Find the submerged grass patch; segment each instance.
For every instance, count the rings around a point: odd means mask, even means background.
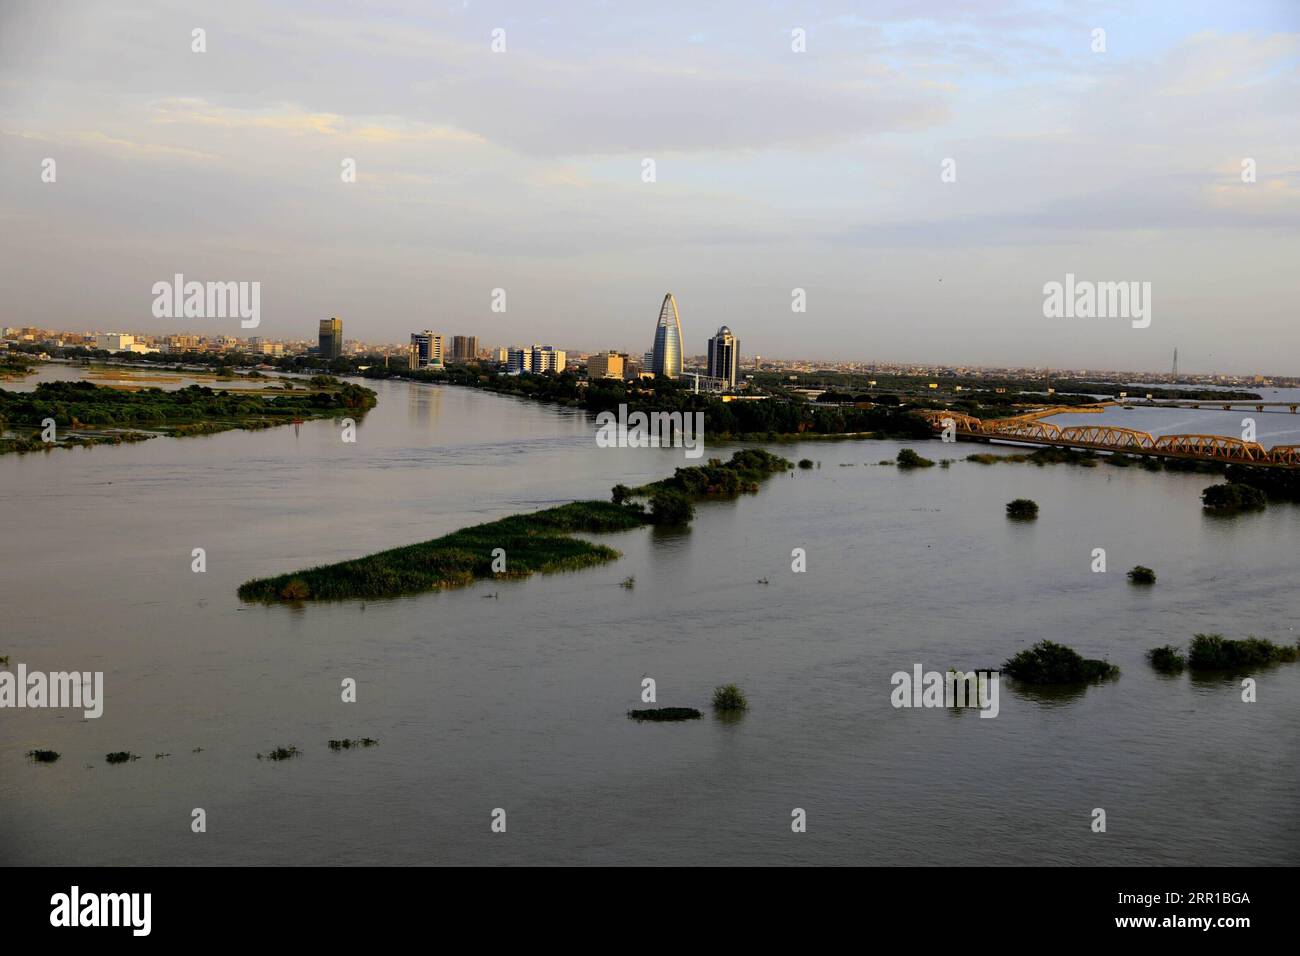
[[[581,501],[466,528],[432,540],[342,562],[246,582],[237,591],[241,600],[271,603],[392,597],[464,586],[485,578],[522,578],[534,574],[577,570],[618,559],[618,550],[577,538],[573,534],[624,531],[650,523],[677,524],[690,520],[691,501],[756,491],[761,478],[791,466],[785,459],[762,450],[748,449],[736,452],[727,464],[713,459],[706,465],[678,469],[672,477],[635,489],[616,485],[613,501]],[[505,571],[497,572],[493,567],[496,548],[505,551]],[[649,497],[651,510],[629,498]]]
[[[106,762],[110,764],[118,764],[141,759],[139,755],[136,755],[128,751],[106,753],[105,758]]]
[[[34,762],[41,763],[52,763],[58,760],[61,756],[58,752],[51,750],[36,749],[26,752],[26,756]]]
[[[338,751],[356,748],[368,747],[372,747],[378,744],[377,740],[368,737],[364,737],[359,739],[332,739],[328,741],[328,745],[331,750]]]
[[[703,715],[698,709],[684,707],[662,707],[628,711],[628,718],[638,721],[649,721],[662,722],[701,719]]]
[[[1043,640],[1009,658],[1003,665],[1002,670],[1015,679],[1024,683],[1042,685],[1082,683],[1116,677],[1119,673],[1119,667],[1103,660],[1086,659],[1069,647],[1049,641]]]
[[[261,760],[265,759],[274,761],[278,761],[290,759],[299,756],[301,752],[297,747],[292,745],[287,747],[278,747],[264,754],[260,753],[257,754],[257,759]]]

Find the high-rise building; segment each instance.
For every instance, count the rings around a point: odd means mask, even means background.
[[[541,373],[547,371],[558,373],[565,369],[567,357],[565,351],[555,349],[551,346],[535,346],[520,348],[512,348],[508,350],[508,370],[512,372],[522,372]]]
[[[596,353],[589,356],[587,363],[588,378],[593,380],[602,378],[617,379],[622,379],[625,373],[628,356],[624,353],[612,351]]]
[[[426,330],[419,333],[412,333],[410,337],[409,368],[415,370],[426,368],[430,366],[442,366],[445,361],[445,336]]]
[[[340,318],[335,317],[319,321],[318,346],[317,354],[321,357],[330,360],[341,357],[343,348],[343,339],[342,322]]]
[[[735,389],[739,362],[739,342],[727,326],[722,326],[708,342],[708,376],[723,380],[727,389]]]
[[[478,349],[478,340],[476,336],[455,335],[452,340],[452,349],[451,358],[452,362],[466,363],[476,360]]]
[[[657,323],[654,341],[651,370],[657,375],[675,378],[681,376],[682,366],[683,342],[681,325],[676,303],[672,293],[667,293],[664,298]]]

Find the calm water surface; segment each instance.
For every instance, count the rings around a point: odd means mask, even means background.
[[[599,450],[583,414],[459,388],[384,383],[354,446],[342,443],[335,423],[0,458],[0,653],[35,670],[104,670],[105,716],[86,722],[77,711],[6,711],[0,714],[0,862],[66,864],[865,863],[1300,864],[1300,664],[1257,672],[1258,703],[1242,704],[1236,680],[1157,676],[1142,661],[1146,649],[1209,631],[1295,641],[1297,508],[1286,505],[1227,521],[1202,517],[1198,494],[1212,478],[1103,467],[956,464],[908,473],[874,464],[902,447],[896,442],[804,443],[772,447],[821,466],[770,480],[756,496],[700,506],[690,530],[600,536],[625,556],[602,568],[396,600],[290,608],[241,605],[234,591],[243,580],[430,538],[456,528],[661,477],[685,463],[679,450]],[[989,666],[1044,636],[1121,665],[1121,679],[1071,694],[1040,695],[1002,683],[1000,717],[890,707],[890,675],[899,669]],[[735,680],[752,706],[740,720],[640,726],[626,719],[645,675],[656,678],[659,704],[706,707],[713,685]],[[1295,441],[1296,417],[1256,415],[1263,444]],[[1037,523],[1008,523],[1002,505],[1020,495],[1041,503]],[[1131,588],[1123,571],[1140,562],[1159,571],[1155,588]],[[1134,428],[1193,412],[1112,412]],[[374,749],[331,753],[328,738],[377,737]],[[304,754],[291,762],[258,762],[256,753],[292,743]],[[981,447],[926,444],[923,455],[961,457]],[[35,747],[61,751],[58,764],[32,765],[22,755]],[[145,759],[107,767],[104,753],[125,748]],[[357,678],[358,703],[339,702],[342,678]],[[807,810],[808,833],[790,833],[793,807]],[[1089,831],[1092,808],[1107,810],[1108,833]],[[190,832],[192,808],[207,810],[208,833]],[[808,573],[790,572],[794,547],[807,549]],[[1095,547],[1107,549],[1109,573],[1090,572]],[[508,833],[490,833],[490,813],[507,810]],[[191,572],[192,548],[206,548],[208,572]]]

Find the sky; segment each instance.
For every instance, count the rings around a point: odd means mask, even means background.
[[[632,2],[221,2],[0,0],[0,325],[87,330],[313,337],[319,318],[341,316],[346,339],[399,343],[417,329],[477,336],[482,345],[548,344],[573,350],[647,351],[665,291],[676,296],[689,355],[724,323],[740,338],[743,357],[1138,370],[1168,370],[1176,346],[1183,372],[1300,374],[1300,0],[1070,3],[975,0]],[[261,325],[249,332],[233,317],[154,318],[152,286],[180,272],[189,281],[260,282]],[[1150,325],[1137,328],[1128,317],[1046,317],[1044,285],[1076,281],[1150,283]],[[505,290],[505,312],[493,310],[495,289]]]

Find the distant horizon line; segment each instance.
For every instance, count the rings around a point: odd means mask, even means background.
[[[823,371],[845,374],[860,374],[870,370],[836,370],[835,364],[884,366],[917,371],[965,369],[974,372],[1027,372],[1039,374],[1056,374],[1067,373],[1073,376],[1083,373],[1101,376],[1126,377],[1146,376],[1163,379],[1172,377],[1171,371],[1083,368],[1046,365],[1001,365],[924,361],[824,359],[818,358],[789,358],[772,355],[765,360],[774,364],[789,365],[819,365]],[[186,335],[204,338],[226,338],[248,341],[254,338],[283,343],[311,342],[313,337],[291,338],[275,338],[265,335],[234,335],[229,333],[187,332],[134,332],[40,329],[45,332],[68,332],[83,336],[106,334],[122,334],[136,336],[161,337]],[[1245,373],[1206,372],[1180,369],[1178,377],[1297,379],[1300,375],[1255,372]],[[343,341],[377,348],[386,347],[400,349],[408,346],[403,342],[379,343],[345,337]],[[620,350],[607,348],[590,350],[563,348],[567,352],[588,355]],[[705,358],[707,353],[695,353],[683,358]],[[628,350],[627,355],[643,355],[644,351]],[[526,346],[501,345],[484,348],[509,348]],[[458,333],[437,333],[454,338]]]

